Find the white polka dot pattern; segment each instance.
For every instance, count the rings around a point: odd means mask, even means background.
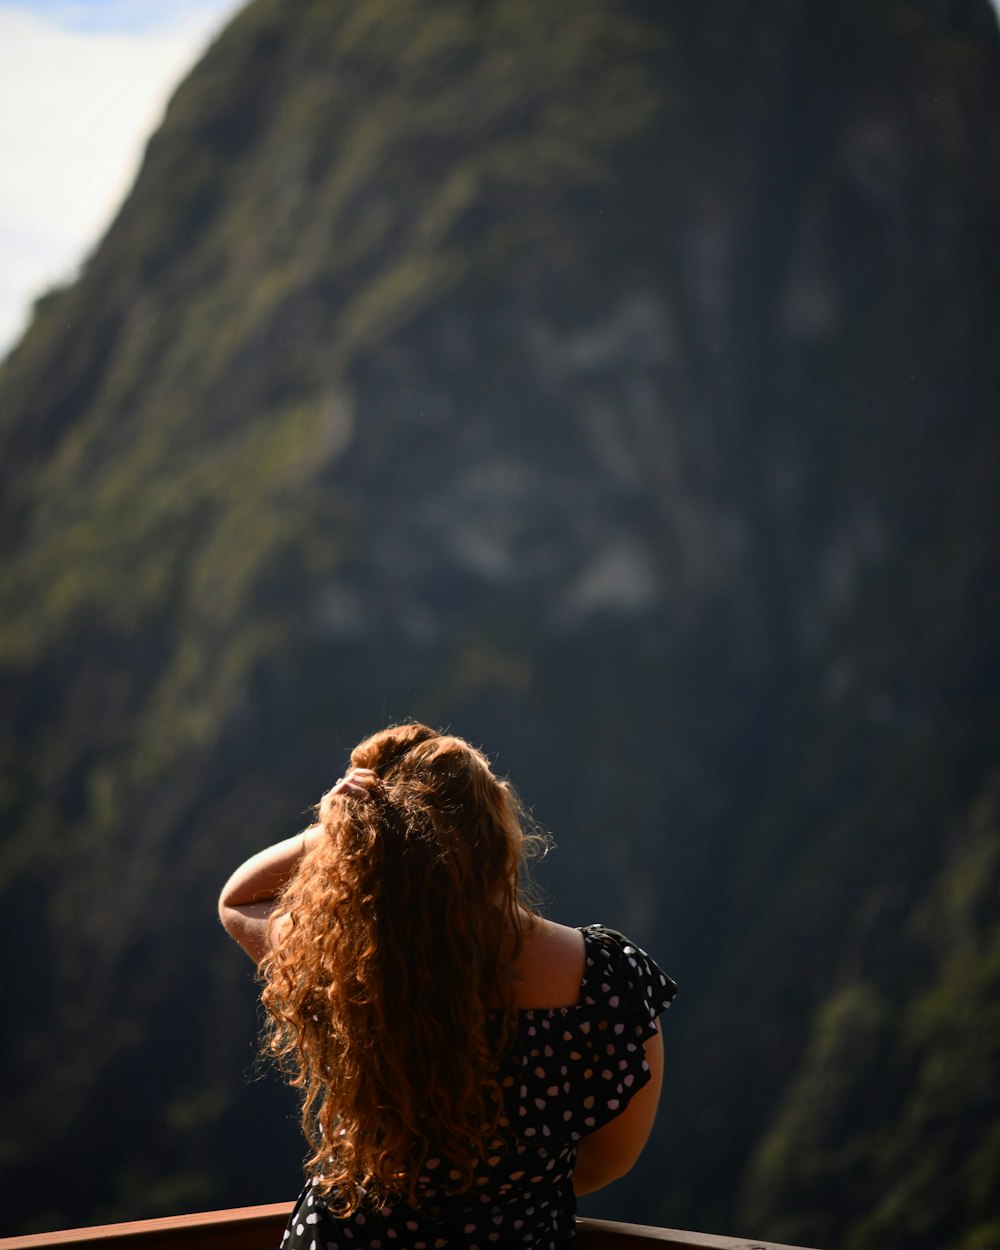
[[[560,1250],[574,1245],[575,1198],[571,1180],[579,1140],[616,1117],[651,1077],[642,1046],[656,1031],[655,1019],[672,1001],[677,987],[641,949],[613,930],[595,924],[583,929],[587,962],[575,1006],[520,1011],[515,1042],[501,1061],[498,1075],[505,1094],[505,1113],[500,1132],[469,1189],[459,1194],[448,1191],[449,1173],[438,1156],[427,1157],[420,1180],[421,1205],[417,1211],[403,1202],[381,1211],[363,1209],[346,1219],[333,1218],[308,1184],[297,1202],[282,1243],[282,1250],[437,1250],[447,1247],[481,1250],[494,1246]]]

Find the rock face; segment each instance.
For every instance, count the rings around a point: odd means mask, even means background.
[[[592,0],[254,2],[220,38],[176,95],[123,211],[74,287],[50,293],[0,375],[2,912],[9,927],[2,1144],[11,1229],[269,1200],[293,1193],[299,1152],[284,1094],[244,1082],[255,1025],[252,988],[212,919],[218,885],[241,855],[299,826],[357,738],[388,720],[416,716],[486,743],[561,845],[540,873],[558,919],[616,923],[650,947],[680,982],[663,1119],[639,1169],[587,1209],[598,1214],[857,1249],[989,1245],[1000,1166],[997,1058],[1000,721],[1000,149],[1000,36],[987,1],[672,6]]]

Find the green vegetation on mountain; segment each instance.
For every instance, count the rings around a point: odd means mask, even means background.
[[[788,1085],[770,1131],[757,1150],[745,1184],[745,1214],[749,1221],[765,1221],[790,1241],[825,1227],[834,1236],[839,1211],[852,1208],[862,1212],[842,1244],[854,1250],[936,1243],[957,1250],[998,1245],[996,1195],[1000,1190],[1000,1084],[1000,923],[996,910],[1000,876],[1000,776],[994,774],[966,817],[949,832],[945,864],[926,894],[902,911],[906,922],[895,932],[891,966],[845,967],[842,988],[831,993],[817,1012],[803,1059]]]

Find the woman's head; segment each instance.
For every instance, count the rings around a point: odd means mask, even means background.
[[[351,753],[350,768],[368,770],[374,777],[365,800],[329,792],[319,806],[320,817],[334,854],[363,853],[368,859],[368,871],[386,874],[386,889],[395,886],[412,906],[422,906],[429,924],[443,907],[453,918],[461,909],[510,910],[517,902],[520,867],[526,845],[520,805],[510,785],[494,775],[485,756],[462,739],[413,723],[384,729],[361,742]]]
[[[290,1069],[304,1096],[303,1126],[314,1153],[306,1167],[349,1209],[365,1185],[370,1193],[411,1189],[418,1158],[430,1145],[452,1161],[461,1189],[497,1124],[502,1102],[493,1076],[497,1045],[513,1024],[510,966],[520,949],[525,921],[519,877],[525,850],[538,839],[523,832],[521,807],[509,784],[494,776],[485,757],[463,740],[414,723],[382,730],[356,746],[350,760],[364,786],[334,787],[320,802],[319,815],[326,836],[315,842],[280,901],[290,920],[276,949],[263,965],[264,999],[272,1020],[270,1048]]]

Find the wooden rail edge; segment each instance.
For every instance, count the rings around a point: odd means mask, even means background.
[[[64,1247],[87,1247],[91,1250],[277,1250],[292,1204],[285,1202],[258,1206],[0,1238],[0,1250],[40,1250]],[[807,1250],[774,1243],[584,1218],[577,1219],[577,1243],[580,1250],[700,1250]]]

